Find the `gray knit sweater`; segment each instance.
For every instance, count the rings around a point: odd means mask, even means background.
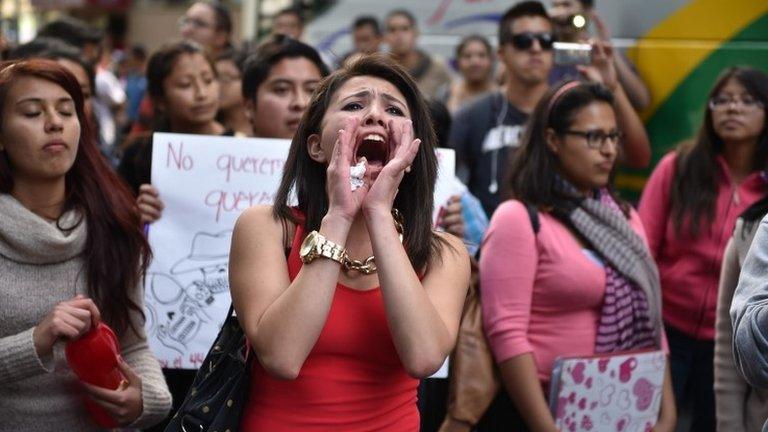
[[[85,223],[70,231],[63,231],[29,211],[9,195],[0,194],[0,431],[94,431],[98,429],[90,420],[83,407],[79,383],[67,365],[63,352],[63,343],[54,345],[54,354],[48,358],[38,358],[33,341],[33,329],[59,302],[73,298],[77,293],[87,295],[84,277],[84,261],[82,256],[87,230]],[[123,357],[142,379],[143,413],[131,427],[147,427],[158,422],[168,414],[171,404],[171,397],[157,361],[149,349],[142,329],[139,335],[130,330],[119,336]],[[72,226],[77,217],[74,211],[62,216],[60,226]],[[138,304],[143,306],[143,291],[138,287],[131,295]],[[138,313],[131,316],[139,329],[144,327]]]

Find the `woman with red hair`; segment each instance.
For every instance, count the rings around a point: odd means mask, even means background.
[[[170,396],[158,363],[149,350],[143,329],[144,321],[142,291],[139,285],[150,258],[150,250],[141,230],[140,217],[129,191],[99,154],[89,121],[84,113],[82,92],[76,78],[52,60],[31,60],[0,64],[0,272],[0,377],[2,430],[79,431],[99,430],[84,408],[83,396],[104,409],[121,426],[142,428],[160,421],[170,411]],[[115,391],[80,383],[62,356],[62,343],[80,338],[102,320],[115,329],[121,348],[119,366],[125,379]]]

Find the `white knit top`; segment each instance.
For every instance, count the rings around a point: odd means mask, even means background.
[[[86,295],[85,270],[82,255],[88,229],[84,221],[71,231],[64,231],[28,210],[10,195],[0,193],[0,431],[94,431],[98,429],[90,420],[83,407],[82,396],[77,378],[68,367],[63,352],[63,343],[57,343],[50,358],[40,359],[35,350],[32,336],[34,327],[60,302],[71,299],[78,294]],[[171,397],[157,361],[149,349],[143,329],[143,322],[139,313],[133,313],[131,317],[141,334],[129,330],[119,336],[123,357],[142,379],[143,413],[131,427],[144,428],[159,422],[168,414],[171,406]],[[80,216],[72,211],[62,216],[59,226],[72,227]],[[138,286],[130,297],[143,308],[143,290]]]

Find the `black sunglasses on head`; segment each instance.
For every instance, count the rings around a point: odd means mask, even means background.
[[[551,50],[555,41],[553,35],[550,33],[542,33],[524,32],[511,35],[507,42],[512,44],[515,49],[522,50],[529,50],[533,45],[534,40],[538,41],[542,50]]]

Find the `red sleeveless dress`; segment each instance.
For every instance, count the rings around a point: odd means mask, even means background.
[[[387,323],[382,295],[380,288],[363,291],[356,290],[337,284],[329,315],[316,344],[307,358],[296,380],[281,380],[268,374],[258,362],[254,362],[249,402],[243,412],[242,431],[264,432],[329,431],[359,432],[368,431],[413,432],[419,431],[419,415],[416,402],[418,381],[407,374],[394,347]],[[290,280],[296,277],[302,265],[298,254],[303,236],[301,225],[297,227],[288,261]]]

